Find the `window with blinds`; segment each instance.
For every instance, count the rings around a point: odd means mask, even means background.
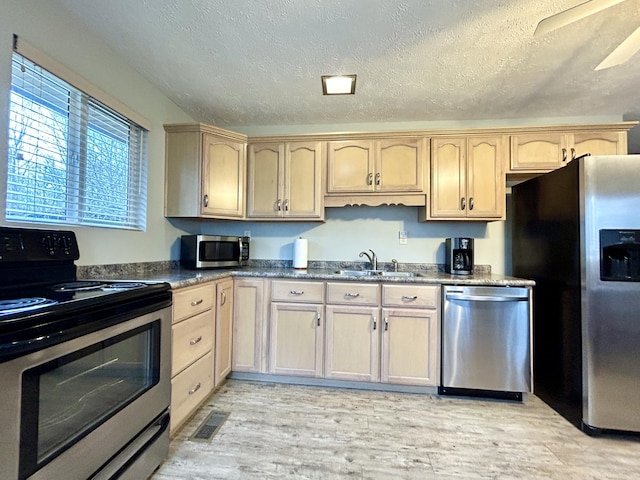
[[[6,197],[6,220],[11,221],[95,226],[144,230],[146,222],[147,131],[137,124],[35,64],[14,51],[11,80],[8,163]]]

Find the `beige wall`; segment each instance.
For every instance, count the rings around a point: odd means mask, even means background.
[[[72,228],[77,234],[81,252],[80,265],[168,260],[172,246],[176,255],[175,239],[184,232],[163,218],[164,152],[164,136],[163,123],[192,121],[190,117],[136,72],[118,59],[90,32],[83,30],[68,14],[56,11],[51,2],[44,0],[3,0],[0,17],[0,139],[1,206],[4,211],[4,178],[6,174],[8,101],[13,33],[17,34],[28,43],[37,48],[152,122],[152,127],[148,138],[149,155],[147,229],[143,232],[88,227]]]

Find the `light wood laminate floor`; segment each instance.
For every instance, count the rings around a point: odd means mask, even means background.
[[[211,396],[206,404],[172,441],[169,457],[154,475],[152,480],[243,479],[553,479],[563,480],[586,479],[640,479],[640,439],[636,437],[589,437],[561,417],[535,396],[530,396],[522,403],[410,394],[311,387],[230,380]],[[211,411],[230,412],[229,417],[210,442],[187,440]]]

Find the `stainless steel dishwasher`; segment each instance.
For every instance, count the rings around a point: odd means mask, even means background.
[[[527,287],[443,286],[442,351],[442,383],[438,390],[440,394],[485,396],[521,400],[523,392],[531,392],[530,329],[530,291]]]

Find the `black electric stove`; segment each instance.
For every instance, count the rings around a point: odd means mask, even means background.
[[[117,323],[125,313],[129,316],[133,313],[141,314],[171,304],[170,286],[165,283],[154,283],[84,280],[77,278],[75,261],[79,259],[80,255],[74,231],[65,231],[0,227],[0,361],[31,349],[45,341],[49,343],[68,340],[83,334],[89,329],[103,328]]]

